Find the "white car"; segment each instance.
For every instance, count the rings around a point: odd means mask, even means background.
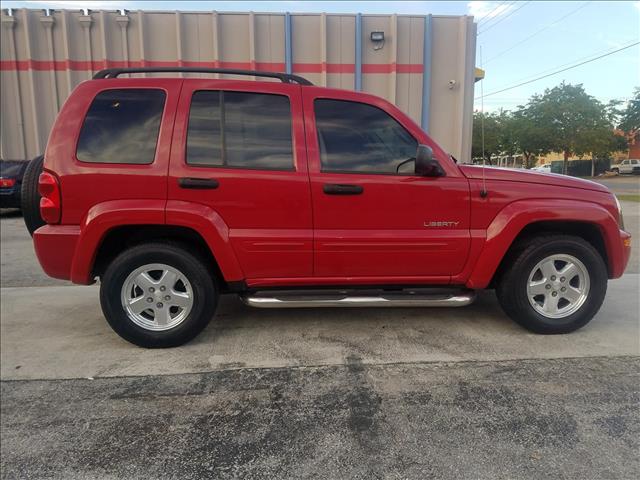
[[[544,173],[551,173],[551,164],[549,163],[545,164],[543,164],[543,165],[531,168],[532,171]]]
[[[615,165],[611,168],[612,171],[621,174],[640,174],[640,159],[629,159],[623,161],[619,164]]]

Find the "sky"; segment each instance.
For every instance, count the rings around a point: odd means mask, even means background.
[[[592,62],[515,88],[509,88],[518,84],[612,51],[640,41],[640,1],[366,1],[99,1],[2,1],[2,8],[37,8],[157,10],[171,10],[285,12],[372,13],[473,15],[478,25],[476,65],[484,68],[487,74],[482,86],[485,97],[482,103],[480,97],[481,85],[476,83],[475,108],[490,111],[501,109],[513,109],[526,102],[529,97],[563,81],[574,84],[582,83],[587,92],[604,102],[614,99],[628,100],[632,96],[634,87],[640,87],[640,44]],[[510,89],[499,93],[493,93],[506,88]]]

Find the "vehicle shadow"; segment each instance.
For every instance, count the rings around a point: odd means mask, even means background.
[[[469,342],[477,344],[477,335],[511,336],[521,334],[526,336],[527,332],[512,321],[501,311],[493,292],[480,292],[475,303],[463,308],[306,308],[292,309],[262,309],[245,306],[237,296],[229,295],[222,297],[217,313],[207,328],[188,345],[206,346],[210,349],[226,351],[230,345],[238,345],[253,342],[253,347],[243,354],[237,351],[228,357],[243,365],[257,351],[266,350],[269,357],[283,356],[304,363],[315,358],[321,362],[333,352],[349,352],[370,359],[386,360],[392,350],[403,350],[417,354],[425,350],[439,352],[447,357],[456,358]]]

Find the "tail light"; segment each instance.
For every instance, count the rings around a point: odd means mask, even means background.
[[[49,224],[55,224],[59,222],[61,217],[61,199],[59,182],[53,174],[46,172],[41,173],[39,179],[39,192],[42,197],[40,201],[40,211],[42,219]]]
[[[16,180],[11,178],[0,178],[0,188],[10,188],[14,186],[16,182]]]

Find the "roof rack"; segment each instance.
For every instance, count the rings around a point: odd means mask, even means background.
[[[296,75],[277,72],[273,72],[233,69],[189,67],[152,67],[148,68],[112,68],[102,70],[93,75],[93,79],[100,79],[115,78],[122,74],[133,73],[159,73],[163,72],[188,73],[215,73],[274,78],[280,79],[284,83],[296,83],[302,85],[313,85],[311,82],[304,78]]]

